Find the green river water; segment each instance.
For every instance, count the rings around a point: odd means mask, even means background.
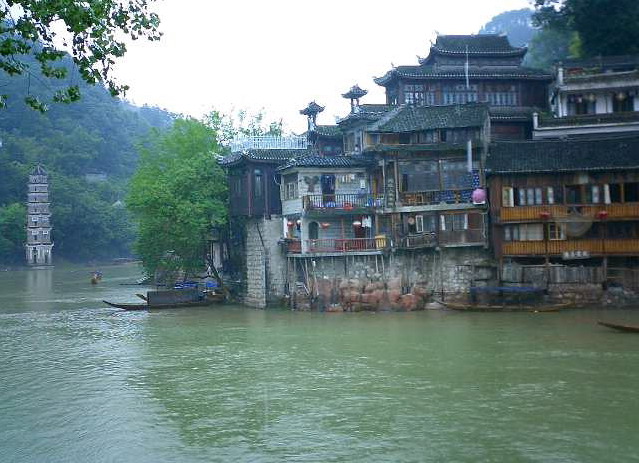
[[[618,333],[594,324],[599,318],[639,324],[639,310],[575,310],[546,314],[471,314],[443,311],[344,314],[300,313],[283,310],[255,310],[236,306],[129,313],[106,307],[100,300],[134,301],[145,288],[121,285],[140,277],[137,265],[102,268],[104,279],[97,287],[89,284],[89,269],[62,269],[0,272],[0,462],[472,462],[639,462],[639,335]]]

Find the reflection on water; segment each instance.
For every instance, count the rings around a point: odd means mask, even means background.
[[[28,296],[25,301],[27,305],[27,310],[45,310],[53,308],[53,303],[50,299],[53,292],[53,278],[54,268],[44,268],[42,269],[31,269],[27,271],[27,290]]]
[[[634,399],[639,378],[639,336],[616,333],[594,324],[601,317],[639,323],[639,313],[630,310],[609,312],[578,310],[555,314],[467,314],[451,312],[332,314],[257,311],[234,306],[128,313],[104,307],[100,299],[133,300],[140,287],[122,285],[138,277],[138,267],[105,268],[102,284],[90,286],[88,271],[55,269],[47,275],[34,272],[5,272],[0,275],[0,449],[1,461],[39,462],[286,461],[580,461],[637,461],[635,428],[639,405]]]

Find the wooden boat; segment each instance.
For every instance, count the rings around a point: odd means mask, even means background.
[[[629,325],[613,323],[601,321],[597,321],[598,324],[618,331],[625,332],[630,332],[639,333],[639,326],[635,325]]]
[[[97,271],[96,272],[92,272],[91,279],[91,284],[95,284],[94,285],[100,282],[102,278],[102,273]]]
[[[437,300],[435,301],[449,309],[460,311],[475,312],[519,312],[536,313],[557,312],[572,305],[572,303],[562,303],[547,305],[510,305],[506,304],[496,305],[487,305],[467,303],[462,303],[446,302]]]
[[[223,302],[225,299],[225,294],[207,291],[201,292],[196,289],[190,289],[186,290],[149,291],[146,296],[136,294],[145,302],[137,303],[119,303],[103,300],[103,302],[109,306],[129,311],[171,308],[175,308],[205,306]]]

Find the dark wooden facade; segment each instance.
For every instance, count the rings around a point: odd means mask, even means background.
[[[488,178],[492,244],[496,257],[503,265],[506,260],[524,265],[567,266],[599,267],[602,281],[606,283],[611,262],[620,267],[634,267],[639,253],[639,137],[613,139],[512,142],[492,144],[487,164],[490,173]]]
[[[279,186],[276,181],[277,175],[276,169],[281,163],[273,163],[245,161],[228,169],[230,216],[267,217],[276,214],[281,214],[281,206]]]

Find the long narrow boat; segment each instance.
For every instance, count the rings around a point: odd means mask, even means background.
[[[129,311],[190,307],[205,306],[223,302],[225,299],[225,294],[206,292],[203,294],[197,292],[194,288],[193,290],[161,291],[154,291],[147,293],[147,297],[140,294],[136,295],[145,301],[138,303],[119,303],[103,300],[103,302],[109,306]]]
[[[572,303],[561,303],[549,305],[510,305],[506,304],[498,305],[486,305],[467,303],[462,303],[446,302],[437,300],[437,302],[450,309],[459,311],[474,312],[525,312],[534,313],[557,312],[572,305]]]
[[[629,325],[613,323],[601,321],[596,322],[600,325],[619,331],[624,332],[628,332],[639,333],[639,326],[635,325]]]

